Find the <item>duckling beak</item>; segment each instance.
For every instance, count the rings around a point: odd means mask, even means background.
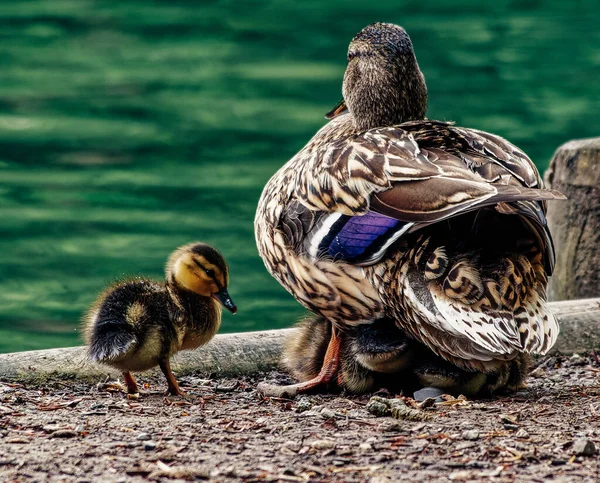
[[[344,98],[342,98],[334,108],[326,114],[325,113],[325,118],[330,120],[348,111]]]
[[[230,296],[225,288],[216,293],[212,295],[215,300],[219,301],[222,305],[234,314],[237,312],[237,307],[233,302]]]

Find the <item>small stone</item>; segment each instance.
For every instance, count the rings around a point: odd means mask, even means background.
[[[477,430],[466,430],[462,432],[462,438],[466,440],[473,441],[479,439],[479,431]]]
[[[296,386],[281,386],[270,384],[265,382],[261,382],[256,386],[257,393],[265,397],[271,397],[289,399],[294,399],[298,392]]]
[[[417,402],[421,402],[426,400],[432,398],[437,402],[442,402],[440,396],[445,393],[441,389],[433,387],[425,387],[414,392],[413,397]]]
[[[335,445],[333,441],[329,440],[316,440],[310,444],[311,447],[315,449],[329,449],[334,448]]]
[[[580,366],[587,364],[585,358],[580,355],[576,353],[570,357],[569,361],[571,365]]]
[[[147,433],[146,432],[142,432],[141,434],[140,432],[136,438],[136,439],[140,441],[146,441],[151,440],[151,436]]]
[[[143,449],[147,451],[150,451],[156,449],[157,445],[156,442],[152,441],[145,441],[143,445]]]
[[[310,410],[313,406],[314,404],[310,397],[302,397],[298,399],[296,406],[296,412],[301,413]]]
[[[359,446],[359,450],[363,452],[372,451],[373,449],[372,445],[368,443],[361,443]]]
[[[301,443],[296,441],[288,440],[283,443],[282,448],[285,448],[294,452],[298,452],[301,448]]]
[[[404,429],[401,424],[395,421],[394,421],[384,425],[381,429],[385,432],[395,432],[400,431]]]
[[[521,428],[515,433],[515,437],[518,438],[529,438],[530,436],[528,432],[525,429]]]
[[[596,450],[595,444],[590,440],[586,438],[580,438],[575,441],[572,449],[574,454],[582,456],[592,456],[595,454]]]
[[[538,367],[529,373],[529,376],[535,378],[542,378],[546,376],[546,372],[543,367],[540,366]]]
[[[330,419],[335,418],[336,415],[334,411],[328,408],[323,408],[320,413],[323,418],[326,419]]]
[[[513,414],[501,414],[500,417],[501,421],[505,424],[511,425],[518,425],[518,416]]]

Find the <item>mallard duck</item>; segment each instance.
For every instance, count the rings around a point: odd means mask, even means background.
[[[530,359],[528,354],[522,353],[512,360],[506,361],[495,370],[489,373],[474,372],[462,369],[436,355],[425,345],[409,338],[399,329],[393,320],[383,318],[371,324],[354,326],[344,331],[344,343],[340,351],[340,360],[337,375],[331,382],[330,386],[344,389],[352,393],[363,393],[386,389],[413,395],[417,400],[421,394],[440,394],[465,395],[471,397],[490,396],[497,393],[512,392],[521,388],[528,372]],[[322,366],[332,333],[332,325],[320,316],[310,316],[296,324],[295,330],[286,341],[283,352],[282,367],[299,381],[309,381],[317,377]]]
[[[546,301],[546,284],[555,262],[552,241],[546,222],[546,200],[564,199],[561,193],[546,189],[534,164],[520,149],[496,135],[425,118],[428,91],[406,30],[393,24],[376,23],[366,27],[351,40],[342,89],[343,99],[327,116],[332,119],[305,146],[269,180],[260,198],[255,220],[256,246],[269,272],[304,306],[334,325],[319,375],[295,386],[301,392],[329,382],[338,370],[345,329],[385,318],[392,319],[403,332],[455,366],[469,371],[492,372],[523,353],[547,353],[560,331]]]
[[[214,248],[203,243],[192,243],[176,249],[170,256],[166,265],[166,283],[140,278],[131,279],[119,282],[105,290],[98,298],[84,318],[84,334],[90,360],[108,365],[122,371],[129,394],[138,394],[138,387],[130,372],[148,370],[158,365],[167,379],[169,393],[175,395],[182,393],[170,367],[170,359],[177,351],[197,348],[211,340],[220,327],[222,316],[221,305],[235,314],[237,309],[227,291],[229,280],[228,267],[222,255]]]

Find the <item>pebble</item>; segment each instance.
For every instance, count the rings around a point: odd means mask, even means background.
[[[515,437],[518,438],[529,438],[530,436],[528,432],[525,429],[521,428],[515,433]]]
[[[421,389],[414,392],[413,397],[417,402],[421,402],[426,400],[432,398],[437,402],[442,402],[441,396],[445,392],[438,388],[432,387],[425,387]]]
[[[473,441],[479,439],[479,431],[477,430],[466,430],[462,432],[462,438],[466,440]]]
[[[150,451],[156,449],[157,444],[153,441],[145,441],[143,445],[143,449],[147,451]]]
[[[316,440],[310,444],[311,447],[315,449],[329,449],[334,448],[335,445],[333,441],[329,440]]]
[[[323,408],[320,413],[323,418],[326,419],[330,419],[335,418],[336,415],[334,411],[328,408]]]
[[[147,433],[146,432],[142,432],[141,434],[140,432],[136,438],[136,439],[140,441],[146,441],[151,440],[151,436]]]
[[[395,432],[400,431],[404,429],[402,425],[401,425],[397,422],[394,421],[383,425],[381,429],[385,432]]]
[[[314,403],[312,401],[309,397],[302,397],[297,400],[296,407],[296,412],[301,413],[309,410],[313,407]]]
[[[546,371],[541,366],[539,367],[538,367],[529,373],[529,376],[535,378],[541,378],[545,377],[546,373]]]
[[[595,444],[590,440],[586,438],[580,438],[575,441],[572,449],[574,454],[584,456],[592,456],[595,454],[596,450]]]
[[[577,366],[581,366],[586,364],[586,362],[585,358],[580,355],[576,353],[570,357],[569,362],[573,365]]]
[[[300,442],[290,440],[283,442],[282,448],[286,448],[292,451],[297,452],[301,449],[301,445]]]
[[[372,451],[373,449],[372,445],[368,443],[361,443],[359,446],[359,450],[363,452]]]

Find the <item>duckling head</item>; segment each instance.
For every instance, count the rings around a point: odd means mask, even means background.
[[[171,254],[166,266],[167,281],[172,281],[178,286],[205,297],[212,297],[233,313],[237,313],[237,308],[228,293],[227,289],[229,281],[228,267],[223,257],[218,250],[204,243],[193,243],[181,247]]]
[[[427,89],[424,77],[418,66],[410,37],[402,27],[387,23],[374,23],[361,30],[351,41],[348,51],[348,64],[345,72],[342,91],[345,102],[352,116],[356,128],[361,131],[378,127],[389,126],[411,120],[424,119],[427,107]]]

